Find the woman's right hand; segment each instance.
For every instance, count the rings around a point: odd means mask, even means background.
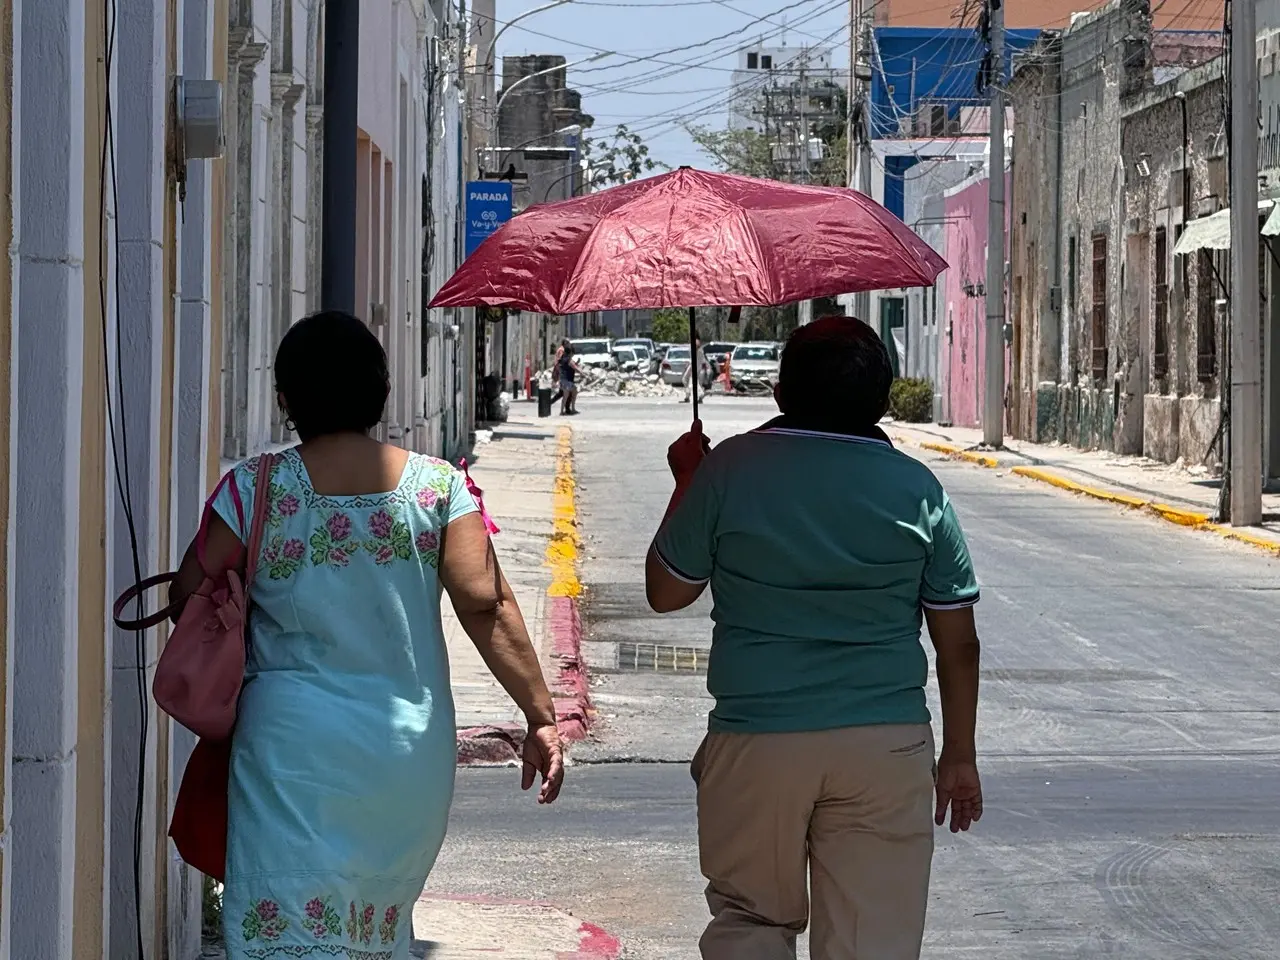
[[[538,796],[538,804],[552,804],[558,797],[564,779],[563,750],[556,726],[552,724],[531,724],[525,737],[522,754],[523,764],[522,789],[526,791],[532,788],[536,778],[540,773],[542,781]]]

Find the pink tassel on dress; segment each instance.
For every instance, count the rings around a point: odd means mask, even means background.
[[[500,533],[500,529],[488,513],[483,501],[481,488],[478,487],[470,476],[466,459],[464,457],[460,462],[460,466],[464,474],[466,486],[477,506],[487,530],[490,535]]]

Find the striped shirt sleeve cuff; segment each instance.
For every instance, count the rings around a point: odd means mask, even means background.
[[[975,606],[979,602],[980,594],[976,592],[971,595],[963,597],[944,600],[933,600],[922,598],[921,603],[924,608],[935,610],[948,610],[963,609]]]
[[[676,579],[691,585],[701,585],[709,582],[710,577],[695,577],[681,570],[667,559],[655,543],[653,547],[653,552],[665,570]]]

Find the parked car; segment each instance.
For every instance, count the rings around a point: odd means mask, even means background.
[[[648,372],[648,359],[642,347],[627,345],[619,345],[615,344],[611,351],[613,359],[614,368],[625,373],[639,372]]]
[[[571,340],[575,358],[580,367],[607,370],[614,367],[614,360],[611,350],[611,343],[608,339],[588,338]]]
[[[683,383],[683,376],[689,366],[691,354],[689,345],[675,344],[670,346],[660,366],[659,371],[662,380],[666,383],[679,386]],[[711,370],[704,368],[702,372],[701,383],[704,388],[709,386],[714,375]]]
[[[657,344],[650,340],[643,338],[631,338],[614,342],[614,347],[625,347],[634,351],[638,362],[637,369],[641,372],[648,374],[657,372],[660,359],[657,353]]]
[[[663,382],[679,386],[682,382],[683,376],[690,363],[690,349],[688,345],[669,345],[660,366],[660,376]]]
[[[632,338],[623,338],[619,339],[614,342],[614,346],[627,346],[631,347],[640,346],[645,348],[651,355],[656,352],[658,346],[652,339],[644,337],[636,337]]]
[[[730,359],[730,387],[736,392],[771,392],[778,379],[780,356],[779,346],[775,343],[741,343],[734,347]]]

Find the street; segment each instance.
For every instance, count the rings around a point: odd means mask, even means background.
[[[1280,660],[1274,641],[1280,564],[1256,551],[1057,491],[1022,478],[912,451],[928,460],[954,500],[971,545],[983,591],[977,617],[984,645],[979,741],[987,814],[968,836],[939,833],[925,956],[1034,960],[1072,957],[1273,959],[1280,934],[1280,834],[1274,810],[1280,791],[1280,736],[1275,727]],[[611,931],[631,959],[692,958],[706,915],[698,866],[689,762],[703,732],[708,705],[702,673],[710,638],[709,595],[685,613],[659,618],[643,602],[643,556],[671,492],[665,448],[686,425],[690,407],[667,401],[585,398],[573,426],[588,661],[598,718],[590,741],[575,746],[562,800],[546,810],[520,794],[514,769],[460,769],[450,836],[429,888],[549,901]],[[712,398],[702,409],[706,432],[714,441],[757,425],[774,413],[764,401]],[[778,464],[778,487],[802,497],[804,480]]]

